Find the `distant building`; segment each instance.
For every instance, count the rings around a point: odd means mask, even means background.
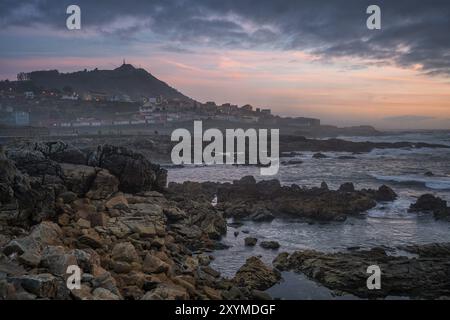
[[[17,126],[28,126],[30,123],[29,117],[29,113],[27,112],[15,112],[14,115],[14,124]]]
[[[249,112],[253,111],[253,107],[250,105],[248,104],[243,106],[240,108],[244,111],[249,111]]]
[[[269,109],[262,109],[261,112],[262,114],[267,115],[271,115],[271,110]]]
[[[78,100],[79,98],[79,96],[75,93],[74,93],[70,95],[62,95],[61,98],[63,100]]]
[[[34,92],[30,91],[26,91],[28,92],[24,92],[24,97],[27,99],[34,99],[35,97],[35,96]]]
[[[83,99],[83,100],[88,101],[108,101],[109,99],[108,93],[90,91],[89,92],[84,94]]]

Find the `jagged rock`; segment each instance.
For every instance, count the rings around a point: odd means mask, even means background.
[[[397,198],[397,194],[389,187],[385,185],[381,185],[383,186],[380,186],[376,193],[376,200],[379,201],[392,201],[396,199]]]
[[[103,169],[97,173],[95,178],[90,187],[90,190],[87,192],[86,197],[97,200],[104,199],[108,198],[118,191],[119,181],[116,177],[110,174],[107,170]]]
[[[50,222],[43,222],[38,225],[34,227],[29,235],[24,237],[13,240],[4,247],[3,251],[6,255],[10,255],[16,253],[20,255],[26,252],[39,253],[45,246],[50,245],[58,245],[62,244],[62,232],[58,225],[54,223]]]
[[[355,191],[355,187],[354,187],[353,183],[348,182],[343,184],[339,187],[339,191],[344,192],[353,192]]]
[[[257,257],[252,257],[247,259],[245,264],[238,270],[233,280],[238,286],[245,287],[251,289],[262,290],[266,290],[281,280],[281,276],[279,272],[268,267]]]
[[[115,196],[107,201],[105,205],[107,209],[119,209],[128,208],[128,202],[126,198],[125,198],[123,194],[119,194]]]
[[[41,142],[35,143],[33,149],[40,152],[50,159],[59,163],[67,163],[81,165],[86,165],[87,161],[87,155],[77,148],[69,144],[65,143],[61,141],[52,141],[48,142]]]
[[[61,246],[48,246],[43,249],[40,265],[50,271],[53,275],[62,276],[66,275],[67,269],[70,265],[77,265],[77,259],[75,255],[66,252],[65,248]]]
[[[129,242],[125,242],[123,243],[119,243],[115,245],[112,251],[112,258],[115,260],[119,261],[128,262],[130,263],[139,261],[139,257],[133,244]]]
[[[257,242],[257,239],[253,237],[247,237],[243,240],[245,241],[245,245],[248,246],[255,246]]]
[[[433,299],[450,296],[450,271],[448,264],[450,250],[435,249],[441,254],[434,255],[432,246],[411,248],[410,251],[420,252],[420,256],[416,258],[388,255],[383,248],[375,248],[365,251],[361,251],[326,253],[319,252],[312,250],[297,251],[291,254],[282,253],[272,262],[279,270],[300,272],[312,279],[331,289],[341,293],[350,293],[363,298],[377,298],[389,296],[408,296],[414,298],[420,298]],[[366,269],[372,265],[379,266],[382,273],[382,284],[380,290],[368,290],[367,285],[368,274]],[[430,249],[429,254],[425,253]]]
[[[411,205],[409,210],[410,212],[427,211],[433,211],[446,208],[447,206],[447,202],[438,197],[433,196],[435,195],[429,194],[424,194],[417,199],[416,203],[415,203]]]
[[[97,235],[93,234],[85,234],[87,235],[83,235],[78,238],[78,243],[84,247],[86,246],[91,248],[95,249],[103,247],[103,242],[101,238]]]
[[[34,181],[24,174],[20,172],[12,161],[8,159],[1,147],[0,152],[0,222],[4,221],[10,224],[24,225],[28,226],[33,222],[39,222],[42,218],[41,214],[54,210],[54,191],[41,185],[41,181]]]
[[[108,218],[106,214],[102,212],[97,212],[89,215],[90,222],[93,228],[94,227],[101,226],[101,227],[105,227],[107,224]]]
[[[60,165],[56,162],[48,158],[42,153],[39,151],[30,150],[26,149],[19,149],[17,150],[8,150],[7,155],[9,159],[13,160],[16,166],[19,170],[32,176],[42,177],[49,176],[54,176],[58,177],[61,176],[61,169]]]
[[[140,154],[133,152],[127,148],[108,145],[98,146],[98,149],[90,157],[88,161],[90,165],[107,169],[112,174],[118,178],[120,182],[119,189],[125,192],[134,193],[145,190],[152,190],[150,189],[161,190],[166,184],[167,171],[161,168],[157,165],[153,165]]]
[[[97,175],[97,170],[93,167],[83,165],[65,164],[61,164],[63,180],[65,185],[67,189],[75,193],[79,196],[84,196],[90,189]]]
[[[328,156],[322,153],[315,153],[313,156],[314,159],[321,159],[328,158]]]
[[[144,260],[142,268],[144,272],[149,273],[161,273],[166,272],[169,270],[170,266],[155,255],[148,253],[150,254],[147,254]]]
[[[416,203],[410,205],[409,212],[418,212],[422,211],[427,212],[432,212],[436,220],[450,220],[450,207],[447,207],[447,202],[438,197],[436,197],[430,194],[426,194],[419,197]]]
[[[58,281],[56,277],[47,273],[42,274],[34,275],[26,275],[18,277],[12,278],[11,281],[17,284],[30,293],[42,298],[56,298],[58,290]]]
[[[260,244],[261,247],[265,249],[276,249],[280,248],[280,244],[276,241],[262,241]]]

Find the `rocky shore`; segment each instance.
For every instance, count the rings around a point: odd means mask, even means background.
[[[246,220],[269,221],[286,217],[315,222],[345,221],[349,216],[359,216],[379,203],[393,201],[398,197],[392,189],[384,185],[376,189],[356,190],[352,183],[344,183],[336,190],[330,190],[324,181],[320,187],[306,188],[297,185],[283,186],[278,180],[258,181],[249,176],[230,183],[198,182],[170,183],[167,187],[167,171],[144,156],[124,146],[102,144],[94,148],[82,148],[61,141],[20,143],[0,149],[0,299],[94,299],[105,300],[134,299],[271,299],[264,291],[282,280],[280,272],[289,270],[302,273],[338,293],[350,293],[362,298],[381,298],[400,295],[416,298],[446,298],[450,297],[449,269],[450,247],[447,243],[397,248],[416,256],[395,256],[386,248],[377,248],[367,251],[353,250],[346,252],[326,253],[309,250],[281,254],[272,262],[275,269],[265,264],[257,257],[250,257],[232,278],[225,278],[210,266],[213,250],[224,249],[221,239],[230,223],[241,224]],[[445,201],[432,195],[424,195],[409,207],[411,212],[430,212],[437,219],[448,220],[450,210]],[[366,267],[373,264],[380,265],[384,284],[380,291],[368,291],[366,285]],[[266,250],[284,250],[277,241],[261,241],[250,236],[242,240],[242,247],[260,246]],[[67,287],[68,268],[75,265],[81,269],[81,288],[72,290]]]
[[[208,252],[218,246],[218,240],[228,229],[222,214],[207,201],[175,196],[166,192],[166,171],[151,163],[142,156],[123,147],[103,145],[88,153],[61,142],[27,144],[20,148],[0,150],[0,299],[97,299],[101,300],[140,299],[264,299],[270,298],[261,291],[279,278],[278,274],[258,260],[250,260],[233,279],[225,279],[209,265],[212,259]],[[69,276],[68,267],[77,265],[82,271],[81,288],[69,290],[66,283]],[[266,275],[273,273],[272,282],[267,283]]]
[[[402,249],[418,255],[414,257],[389,255],[385,248],[375,248],[365,251],[359,251],[328,253],[319,252],[311,250],[297,251],[291,254],[287,253],[280,253],[272,263],[278,270],[300,272],[339,294],[349,293],[361,298],[385,298],[389,296],[403,296],[418,299],[450,299],[450,244],[430,244],[432,245],[410,246]],[[366,282],[369,276],[366,269],[372,265],[378,265],[381,271],[381,288],[377,290],[369,290]]]
[[[230,183],[214,183],[208,182],[204,183],[188,182],[181,184],[169,183],[169,192],[187,197],[193,197],[212,200],[213,196],[217,194],[217,209],[223,212],[224,217],[240,220],[269,221],[277,217],[287,216],[315,221],[344,221],[348,215],[358,215],[376,206],[378,201],[394,201],[397,196],[392,189],[384,185],[377,190],[365,189],[357,191],[352,183],[345,183],[337,190],[330,190],[324,182],[320,188],[303,188],[297,185],[287,186],[282,186],[278,180],[270,180],[257,182],[251,175]]]

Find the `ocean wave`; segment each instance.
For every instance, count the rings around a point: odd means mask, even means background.
[[[420,184],[430,189],[439,190],[450,190],[450,178],[438,177],[425,177],[410,175],[399,176],[387,175],[382,175],[372,174],[371,176],[378,180],[394,182],[399,183],[416,184]]]

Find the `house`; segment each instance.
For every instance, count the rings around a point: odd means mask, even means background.
[[[24,92],[24,97],[27,99],[34,99],[35,97],[35,96],[34,92],[30,91],[26,91],[28,92]]]
[[[110,98],[109,97],[107,93],[100,92],[90,91],[89,92],[84,94],[83,99],[83,100],[88,101],[106,101]]]

